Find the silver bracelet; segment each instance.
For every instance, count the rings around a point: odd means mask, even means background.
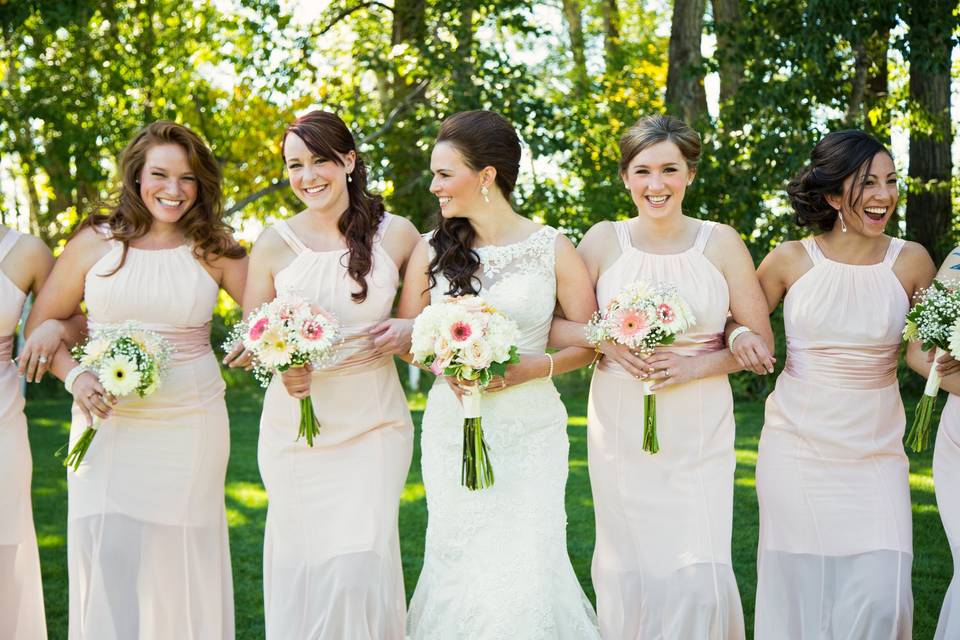
[[[732,351],[734,344],[735,340],[744,333],[753,332],[749,327],[741,325],[732,331],[727,341],[728,348]]]
[[[63,381],[65,387],[68,392],[72,394],[72,388],[78,377],[85,372],[89,371],[88,367],[81,365],[77,365],[68,372]]]

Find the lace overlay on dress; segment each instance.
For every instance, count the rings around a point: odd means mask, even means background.
[[[490,449],[496,480],[493,487],[472,493],[459,485],[463,415],[460,403],[442,380],[431,390],[423,420],[422,469],[429,513],[424,565],[408,614],[410,638],[565,639],[599,638],[594,613],[573,572],[566,549],[566,518],[564,500],[569,446],[566,431],[567,413],[550,379],[540,379],[484,396],[481,408],[485,435]],[[481,296],[517,322],[521,331],[519,351],[529,354],[544,352],[556,302],[555,251],[558,231],[546,226],[524,240],[511,245],[479,247]],[[450,283],[440,274],[430,300],[441,301]]]

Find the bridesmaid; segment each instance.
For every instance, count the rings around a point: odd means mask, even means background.
[[[960,376],[957,372],[958,362],[948,355],[941,357],[937,368],[942,378],[941,387],[950,394],[943,410],[937,434],[933,456],[933,474],[938,508],[953,556],[954,574],[943,603],[934,640],[948,640],[960,637],[960,498],[957,494],[957,489],[960,485]],[[907,363],[916,371],[925,377],[930,374],[932,351],[922,352],[920,343],[910,342],[907,352]],[[960,247],[956,247],[948,256],[937,273],[937,278],[945,282],[960,279]]]
[[[306,209],[266,230],[254,245],[243,307],[247,313],[285,291],[299,294],[336,315],[346,336],[338,363],[323,370],[295,369],[275,378],[266,393],[260,427],[259,466],[269,499],[264,546],[264,603],[267,639],[403,639],[405,622],[405,600],[398,534],[398,507],[412,455],[414,428],[391,354],[409,350],[409,323],[389,319],[405,265],[421,237],[408,220],[385,213],[381,198],[368,192],[366,171],[350,132],[339,116],[315,110],[288,125],[282,141],[282,152],[293,192]],[[297,438],[300,398],[310,395],[321,428],[312,448]]]
[[[913,603],[911,589],[912,538],[907,459],[902,444],[905,420],[896,374],[904,318],[914,292],[930,283],[935,268],[923,247],[884,234],[898,201],[897,176],[892,157],[882,144],[859,130],[829,133],[813,149],[809,164],[788,184],[787,191],[799,227],[817,227],[819,235],[781,244],[765,258],[758,272],[771,312],[783,299],[787,354],[785,368],[767,402],[755,477],[760,507],[756,632],[757,639],[870,638],[911,638]]]
[[[176,351],[159,390],[145,398],[111,398],[91,373],[79,368],[64,345],[55,354],[51,369],[58,378],[69,380],[74,399],[71,442],[96,418],[99,432],[78,471],[68,471],[69,637],[73,640],[163,640],[171,638],[233,639],[234,633],[232,583],[223,492],[229,445],[228,421],[223,384],[209,341],[210,321],[220,287],[239,300],[245,281],[246,257],[222,220],[221,175],[216,158],[199,137],[183,126],[161,120],[144,128],[124,150],[120,162],[121,188],[118,200],[106,214],[94,214],[85,219],[57,262],[31,313],[27,330],[50,318],[68,318],[83,299],[91,325],[135,320],[166,338]]]
[[[698,323],[669,346],[644,359],[617,345],[601,344],[602,357],[592,379],[588,410],[588,459],[596,516],[596,543],[592,571],[603,638],[738,639],[744,637],[743,613],[731,561],[733,482],[735,465],[733,400],[726,374],[742,369],[722,341],[728,313],[753,331],[739,339],[751,345],[756,369],[772,371],[772,332],[751,257],[737,232],[731,227],[686,216],[682,209],[685,192],[694,180],[701,151],[700,136],[682,121],[670,116],[650,116],[637,121],[620,139],[620,175],[637,208],[637,216],[627,220],[599,223],[589,230],[579,247],[596,286],[598,306],[602,309],[626,284],[639,280],[673,283],[690,306]],[[642,450],[643,397],[639,377],[656,382],[660,451],[653,455]],[[558,322],[553,341],[584,341],[582,330]]]
[[[3,516],[0,520],[0,640],[44,640],[47,636],[38,551],[31,506],[31,483],[32,465],[23,398],[12,356],[15,333],[28,292],[36,295],[46,280],[53,265],[53,258],[48,248],[37,238],[0,225],[0,356],[0,512]],[[53,321],[34,332],[20,359],[23,372],[39,378],[62,339],[69,339],[60,334],[60,323]]]

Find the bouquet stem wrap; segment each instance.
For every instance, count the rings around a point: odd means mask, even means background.
[[[320,424],[316,418],[310,396],[300,399],[300,418],[298,435],[297,440],[304,437],[307,445],[313,447],[313,441],[315,436],[319,435]]]
[[[482,394],[479,390],[472,393],[466,393],[461,397],[464,414],[462,467],[461,472],[461,485],[470,490],[477,490],[492,486],[494,482],[494,475],[482,429],[480,408]]]
[[[941,378],[936,369],[938,359],[946,353],[942,348],[936,347],[934,357],[923,394],[916,407],[914,420],[905,443],[915,452],[922,452],[928,446],[930,437],[930,425],[936,404],[937,396],[940,386]]]
[[[656,453],[660,450],[657,435],[656,404],[656,396],[651,387],[651,383],[647,381],[643,381],[642,385],[644,397],[644,419],[643,450],[652,453]]]

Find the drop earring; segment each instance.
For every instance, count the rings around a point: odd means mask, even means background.
[[[837,213],[839,222],[841,226],[841,230],[842,234],[847,232],[847,227],[844,221],[842,214],[842,212],[838,210]]]
[[[483,185],[481,188],[481,195],[482,195],[485,202],[488,203],[490,202],[489,195],[489,190],[487,186]]]
[[[352,177],[349,173],[347,176],[347,181],[348,183],[352,183]]]

